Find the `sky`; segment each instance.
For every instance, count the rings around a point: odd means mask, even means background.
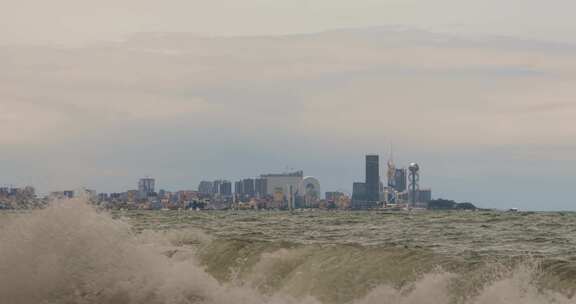
[[[572,13],[576,8],[576,2],[569,0],[555,0],[551,2],[538,0],[511,0],[507,1],[491,0],[476,1],[462,0],[293,0],[289,1],[251,0],[236,1],[226,0],[199,1],[195,0],[104,0],[97,1],[77,0],[54,0],[48,1],[26,0],[0,0],[0,42],[5,43],[17,42],[36,43],[41,41],[59,43],[74,43],[123,38],[126,33],[167,31],[190,32],[206,35],[273,35],[306,32],[314,32],[336,28],[376,26],[392,24],[414,26],[425,29],[476,32],[543,38],[558,40],[573,39],[576,24]]]
[[[237,1],[54,0],[41,2],[0,0],[0,124],[0,169],[0,185],[34,185],[42,192],[82,187],[111,192],[136,187],[138,177],[154,176],[159,186],[168,190],[195,189],[201,179],[235,179],[300,168],[321,180],[323,191],[338,190],[350,192],[353,181],[362,181],[365,153],[379,153],[384,164],[393,145],[395,163],[402,167],[415,160],[422,166],[422,188],[433,188],[433,196],[471,202],[483,207],[540,210],[576,210],[576,202],[570,186],[576,184],[576,76],[576,21],[571,16],[576,4],[569,1],[456,1],[376,0],[286,1],[253,0]]]

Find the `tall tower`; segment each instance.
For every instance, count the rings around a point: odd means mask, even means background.
[[[387,187],[395,189],[395,185],[396,181],[395,177],[396,171],[396,167],[394,161],[394,153],[392,144],[390,144],[390,148],[389,153],[387,165],[387,175],[386,173],[387,181]]]
[[[420,177],[419,174],[420,168],[418,164],[416,163],[411,163],[409,166],[409,180],[410,182],[409,187],[410,191],[409,195],[411,199],[411,204],[413,207],[416,205],[418,193],[419,191],[419,181]]]
[[[138,185],[138,192],[139,198],[144,199],[151,195],[155,192],[155,179],[149,178],[143,178],[139,180]]]
[[[366,200],[375,202],[380,200],[380,186],[379,163],[379,155],[366,155],[366,177],[365,181],[366,187]]]
[[[393,160],[391,156],[387,164],[387,184],[389,188],[395,188],[396,186],[396,177],[395,179],[396,173],[396,168]]]

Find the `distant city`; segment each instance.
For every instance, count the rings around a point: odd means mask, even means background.
[[[93,190],[72,190],[52,192],[48,195],[40,198],[36,196],[34,188],[29,186],[24,188],[5,187],[0,189],[0,209],[16,209],[26,207],[40,207],[54,200],[82,197],[103,208],[110,209],[143,209],[147,210],[170,209],[220,210],[233,209],[272,209],[287,210],[311,208],[353,210],[402,209],[427,209],[432,199],[432,190],[420,187],[420,166],[416,163],[411,163],[404,167],[397,167],[391,158],[387,163],[386,184],[382,182],[380,174],[380,155],[370,154],[365,156],[365,180],[361,182],[354,182],[352,186],[353,191],[351,195],[342,191],[327,191],[322,196],[320,180],[312,176],[306,176],[303,171],[263,174],[258,177],[249,177],[233,182],[226,179],[200,182],[196,190],[167,191],[162,189],[156,191],[156,179],[147,177],[139,179],[137,189],[116,193],[98,193]]]

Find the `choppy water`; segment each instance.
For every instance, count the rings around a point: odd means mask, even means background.
[[[496,213],[454,212],[388,213],[307,211],[294,213],[261,211],[229,212],[163,211],[98,212],[79,201],[58,202],[48,209],[22,213],[6,212],[0,214],[0,303],[42,303],[171,303],[347,303],[362,304],[455,303],[478,304],[501,303],[576,303],[576,213]]]

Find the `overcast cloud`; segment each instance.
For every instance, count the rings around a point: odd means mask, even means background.
[[[82,187],[114,192],[134,186],[138,176],[155,175],[161,187],[193,189],[202,178],[238,178],[295,168],[320,178],[324,190],[350,190],[352,181],[363,179],[363,155],[368,152],[386,153],[393,142],[397,163],[420,162],[423,169],[423,186],[433,188],[434,196],[473,201],[487,207],[519,207],[531,209],[574,209],[574,199],[569,186],[576,182],[576,129],[572,120],[576,117],[576,47],[553,28],[571,22],[556,17],[546,24],[532,20],[541,6],[535,1],[521,2],[526,11],[516,17],[517,24],[497,31],[504,17],[513,17],[506,6],[496,15],[487,14],[498,5],[488,0],[465,8],[461,1],[370,1],[352,6],[346,1],[293,1],[286,7],[266,1],[249,1],[232,9],[224,0],[200,4],[194,1],[119,1],[85,2],[57,0],[43,3],[2,1],[13,13],[1,12],[0,77],[0,139],[2,143],[0,184],[34,184],[42,191]],[[451,34],[424,30],[466,20],[465,31]],[[522,37],[545,36],[551,39],[519,39],[472,32],[516,34]],[[541,29],[557,36],[522,32],[518,24]],[[43,46],[46,41],[66,44],[90,41],[86,46]],[[448,6],[461,9],[457,18],[440,12]],[[411,26],[365,27],[375,24],[403,23]],[[196,33],[152,33],[126,34],[158,30]],[[93,42],[97,39],[110,40],[124,36],[123,42]],[[360,28],[312,32],[324,28],[343,28],[349,26]],[[558,1],[566,9],[574,6],[571,2]],[[226,37],[239,34],[259,35],[250,37]],[[286,20],[299,14],[299,22]],[[301,31],[310,33],[282,35]]]

